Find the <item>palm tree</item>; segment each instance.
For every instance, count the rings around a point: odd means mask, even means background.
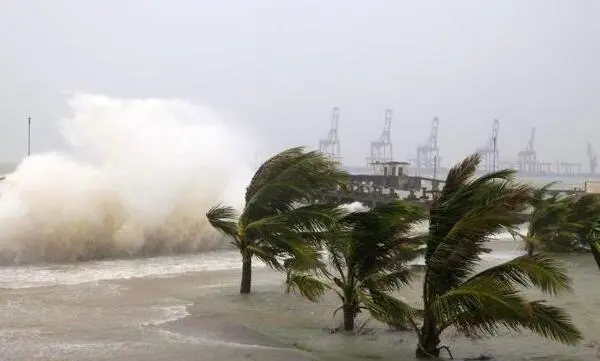
[[[569,219],[571,223],[578,225],[573,231],[575,232],[578,240],[582,245],[587,245],[589,242],[589,238],[594,236],[594,228],[600,224],[600,196],[597,194],[589,194],[589,193],[574,197],[574,201],[572,202],[571,211],[569,215]]]
[[[242,275],[240,293],[245,294],[251,292],[252,260],[255,256],[272,268],[282,270],[281,258],[286,256],[297,258],[315,257],[315,252],[310,243],[317,243],[323,227],[337,219],[338,210],[332,207],[315,203],[323,193],[333,189],[342,182],[346,180],[347,174],[339,169],[324,155],[315,151],[305,151],[303,147],[295,147],[280,152],[263,163],[253,177],[246,191],[244,207],[239,217],[232,208],[219,205],[212,208],[206,215],[211,225],[233,239],[232,243],[240,250],[242,258]]]
[[[600,227],[597,227],[594,231],[595,237],[589,240],[589,242],[590,248],[593,255],[595,261],[599,269],[600,269]]]
[[[343,310],[343,327],[347,332],[355,329],[355,318],[362,309],[368,310],[373,317],[389,324],[406,324],[412,322],[412,308],[388,293],[406,284],[411,280],[412,272],[406,263],[421,253],[422,238],[414,234],[414,226],[425,219],[425,210],[419,206],[400,201],[396,201],[367,210],[357,211],[345,214],[338,223],[335,230],[325,240],[324,245],[329,257],[330,269],[322,263],[314,267],[304,264],[288,264],[287,291],[298,291],[309,300],[316,302],[328,290],[333,290],[343,303],[334,313]]]
[[[574,202],[570,216],[571,221],[579,226],[574,231],[580,244],[589,246],[591,251],[598,266],[600,269],[600,196],[597,194],[585,194],[576,198],[578,199]]]
[[[550,188],[557,182],[554,182],[533,190],[530,203],[532,208],[527,221],[528,225],[527,234],[520,237],[524,239],[527,251],[530,256],[535,252],[535,249],[540,247],[546,250],[559,251],[566,251],[572,249],[577,236],[573,231],[577,225],[571,218],[573,203],[573,197],[566,197],[551,193]]]
[[[484,245],[496,234],[505,229],[513,231],[527,219],[526,209],[532,194],[530,187],[514,183],[514,170],[503,170],[474,178],[475,172],[480,160],[478,154],[467,158],[450,170],[444,187],[430,208],[430,221],[425,258],[426,268],[423,286],[423,322],[418,332],[417,358],[439,357],[440,351],[440,336],[445,329],[452,327],[469,334],[495,334],[501,326],[513,329],[525,328],[546,337],[570,344],[578,341],[583,337],[564,311],[540,301],[529,301],[520,291],[520,287],[536,287],[549,294],[571,291],[570,280],[563,269],[551,259],[541,254],[527,254],[475,274],[481,254],[489,251]]]

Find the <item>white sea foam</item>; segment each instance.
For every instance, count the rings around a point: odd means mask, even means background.
[[[190,315],[188,311],[188,307],[190,307],[194,304],[190,303],[184,304],[178,304],[160,307],[159,306],[160,318],[147,322],[143,323],[142,326],[158,326],[166,323],[173,322],[186,317]]]
[[[51,286],[56,285],[73,285],[85,283],[124,279],[145,278],[162,278],[175,277],[182,274],[193,272],[235,270],[241,268],[241,258],[238,251],[219,251],[217,252],[208,252],[195,255],[170,257],[159,257],[131,260],[109,260],[70,264],[14,266],[0,268],[0,288],[18,289]],[[266,266],[257,259],[252,266],[262,268]]]
[[[244,155],[255,153],[248,151],[249,143],[239,133],[224,124],[213,111],[179,100],[143,99],[122,100],[99,95],[75,94],[68,100],[72,115],[62,120],[65,139],[72,149],[68,152],[53,152],[33,155],[24,160],[0,185],[0,263],[13,264],[46,261],[69,261],[131,255],[150,255],[209,250],[221,246],[222,240],[208,224],[204,215],[211,206],[224,201],[237,207],[242,204],[244,188],[252,172],[249,159],[244,159]]]

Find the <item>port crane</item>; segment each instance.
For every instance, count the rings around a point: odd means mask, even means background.
[[[439,119],[435,116],[432,121],[430,135],[426,143],[422,144],[417,147],[416,167],[419,174],[421,170],[428,170],[435,169],[439,164],[440,160],[439,156],[438,137]]]
[[[499,134],[499,121],[495,118],[492,124],[492,134],[485,146],[477,148],[476,151],[480,156],[482,161],[479,168],[487,172],[495,171],[497,165],[499,165],[499,151],[497,145],[498,138]]]
[[[339,117],[340,111],[339,107],[335,106],[332,110],[331,121],[331,125],[326,138],[319,141],[319,151],[327,156],[330,160],[341,163],[340,142],[338,136]]]
[[[592,143],[588,143],[587,150],[587,155],[589,159],[589,161],[590,173],[593,175],[597,174],[595,173],[597,166],[597,157],[595,152],[591,144]]]
[[[538,171],[537,155],[534,146],[536,129],[537,128],[533,127],[530,134],[530,138],[526,147],[518,153],[518,169],[522,172],[533,173]]]
[[[374,168],[376,163],[385,163],[393,160],[393,147],[391,139],[391,129],[392,117],[393,113],[391,109],[386,109],[384,112],[384,127],[379,139],[371,142],[370,147],[370,154],[367,158],[367,165]]]

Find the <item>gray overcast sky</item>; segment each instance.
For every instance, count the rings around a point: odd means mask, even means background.
[[[117,97],[181,97],[232,115],[250,129],[263,153],[298,144],[314,146],[328,131],[331,106],[341,107],[340,134],[343,155],[348,164],[363,165],[370,141],[380,136],[384,108],[394,109],[393,138],[396,159],[403,160],[415,153],[413,149],[427,138],[432,117],[440,117],[440,144],[444,163],[456,160],[484,144],[490,133],[493,117],[500,120],[499,146],[502,158],[513,157],[526,142],[532,125],[537,127],[538,160],[585,161],[586,144],[590,140],[600,153],[600,100],[600,2],[596,0],[498,0],[494,1],[304,0],[170,0],[0,0],[0,160],[18,160],[26,153],[25,113],[34,117],[33,152],[48,150],[62,146],[56,115],[66,111],[66,89],[95,92]]]

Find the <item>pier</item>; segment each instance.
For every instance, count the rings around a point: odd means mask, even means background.
[[[440,186],[442,182],[428,177],[414,176],[409,176],[406,172],[409,163],[405,162],[390,161],[386,162],[376,162],[372,164],[372,172],[368,173],[350,174],[350,180],[345,186],[335,191],[330,192],[323,197],[323,201],[338,203],[346,203],[359,202],[371,207],[380,204],[398,200],[403,200],[418,204],[425,206],[429,205],[432,199],[432,195]]]
[[[429,176],[411,176],[407,173],[409,169],[409,162],[388,161],[371,163],[371,172],[366,171],[350,175],[349,181],[344,187],[326,194],[323,198],[324,202],[345,203],[359,202],[371,207],[397,200],[402,200],[421,205],[427,206],[431,203],[434,194],[443,187],[444,181]],[[572,195],[589,193],[600,194],[600,181],[586,181],[583,186],[555,188],[548,191],[553,194]]]

